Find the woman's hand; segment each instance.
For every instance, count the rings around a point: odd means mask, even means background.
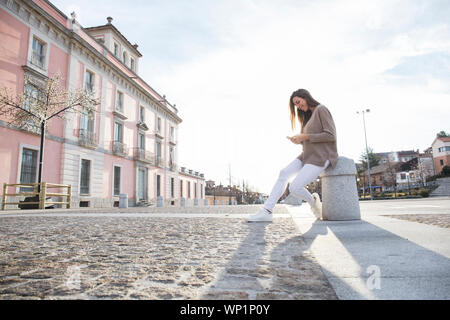
[[[304,141],[308,140],[309,139],[309,135],[307,134],[299,134],[291,137],[287,137],[295,144],[300,144]]]

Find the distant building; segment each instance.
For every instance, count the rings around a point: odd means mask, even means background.
[[[228,205],[240,203],[242,202],[242,191],[235,186],[232,187],[220,185],[216,186],[214,181],[208,180],[206,183],[205,194],[205,198],[208,202],[208,205]]]
[[[381,163],[394,162],[406,162],[413,159],[414,158],[419,156],[419,150],[415,151],[413,150],[410,150],[406,151],[395,151],[389,152],[375,153],[373,154],[380,158],[380,165]]]
[[[371,181],[372,190],[376,192],[388,191],[393,190],[396,184],[397,176],[397,172],[400,168],[401,162],[386,162],[378,165],[370,169]],[[364,188],[365,192],[369,192],[368,176],[368,172],[366,169],[360,176],[360,189]]]
[[[450,137],[437,137],[433,142],[431,146],[434,165],[435,174],[440,174],[444,166],[450,166]]]

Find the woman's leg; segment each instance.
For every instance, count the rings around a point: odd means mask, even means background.
[[[301,169],[290,185],[289,190],[294,196],[301,199],[306,201],[310,204],[314,204],[314,199],[311,193],[304,187],[316,179],[322,171],[326,169],[329,164],[328,159],[323,167],[318,166],[310,164],[305,164]]]
[[[301,170],[303,165],[300,159],[296,158],[290,164],[280,171],[278,179],[273,187],[269,197],[265,203],[264,208],[272,213],[274,207],[285,190],[288,179]]]

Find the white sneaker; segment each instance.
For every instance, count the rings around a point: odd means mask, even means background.
[[[311,210],[316,217],[320,219],[322,218],[322,203],[320,199],[320,197],[317,193],[313,193],[312,195],[314,199],[314,203],[312,206],[310,203],[311,209]]]
[[[247,222],[272,222],[272,214],[269,213],[266,209],[262,208],[257,214],[252,215],[247,218]]]

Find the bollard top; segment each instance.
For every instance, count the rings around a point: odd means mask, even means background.
[[[320,177],[334,176],[345,175],[356,175],[356,166],[354,160],[346,157],[339,156],[338,159],[336,166],[333,168],[330,166],[326,169],[320,174]]]

